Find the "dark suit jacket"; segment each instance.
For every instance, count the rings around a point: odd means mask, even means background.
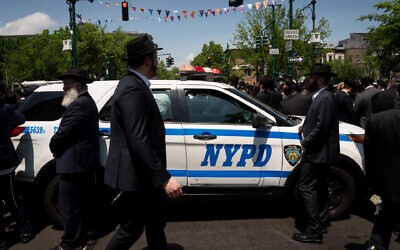
[[[50,148],[51,152],[56,154],[56,173],[66,174],[82,173],[94,170],[99,166],[99,133],[98,110],[94,101],[91,97],[88,92],[84,92],[72,103],[66,108],[57,132],[51,139],[50,144]]]
[[[282,100],[281,105],[281,112],[288,115],[294,115],[305,116],[312,102],[312,98],[310,94],[296,93],[295,93]]]
[[[277,110],[280,110],[280,104],[282,100],[282,95],[278,92],[274,90],[268,89],[266,90],[262,90],[257,94],[256,98],[263,102],[264,103]]]
[[[398,106],[397,97],[396,93],[397,91],[397,84],[393,85],[388,89],[384,91],[381,91],[372,97],[372,109],[373,113],[377,113],[383,111],[399,107]]]
[[[339,124],[337,116],[338,110],[336,101],[335,101],[333,93],[325,89],[317,96],[311,105],[307,113],[306,119],[303,126],[303,133],[304,137],[301,143],[305,150],[303,158],[304,162],[319,163],[333,163],[338,161],[340,152],[339,151]]]
[[[170,175],[166,168],[166,158],[165,127],[158,107],[149,88],[146,85],[135,73],[129,72],[126,76],[121,79],[114,93],[114,99],[111,111],[111,130],[112,132],[110,146],[105,173],[105,183],[111,187],[118,190],[133,192],[151,190],[155,188],[159,188],[170,179]]]
[[[368,118],[372,113],[372,102],[371,100],[373,96],[380,92],[379,90],[374,87],[369,87],[371,88],[366,89],[356,97],[355,104],[354,103],[355,121],[356,125],[358,125],[364,128],[365,128],[366,122]]]
[[[400,160],[399,156],[400,140],[400,109],[392,109],[371,115],[370,119],[368,120],[365,132],[364,151],[366,172],[367,180],[374,193],[375,193],[382,197],[385,202],[389,202],[400,206]]]
[[[13,145],[10,136],[13,129],[19,125],[23,124],[25,121],[25,117],[21,114],[13,110],[12,106],[4,103],[0,103],[0,163],[0,170],[8,169],[8,168],[18,166],[18,159]]]
[[[353,101],[349,95],[345,92],[344,91],[340,91],[339,93],[335,95],[335,99],[338,105],[338,112],[339,110],[338,117],[339,121],[342,121],[348,123],[353,123],[354,121],[354,114]]]

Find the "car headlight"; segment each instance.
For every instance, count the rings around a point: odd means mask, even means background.
[[[364,138],[365,138],[364,134],[357,135],[355,134],[349,134],[347,135],[350,140],[357,143],[363,144],[364,142]]]

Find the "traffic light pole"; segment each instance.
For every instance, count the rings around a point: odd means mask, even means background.
[[[72,41],[72,49],[71,53],[72,61],[72,66],[77,66],[77,56],[76,37],[76,25],[75,12],[75,8],[76,0],[67,0],[67,4],[69,4],[70,20],[70,25]]]
[[[289,29],[293,29],[293,0],[290,0],[289,11]],[[290,61],[288,64],[288,75],[289,79],[292,79],[293,75],[293,65]],[[293,57],[293,50],[290,50],[289,52],[289,56],[290,58]]]
[[[272,11],[273,17],[272,21],[273,29],[273,33],[272,46],[275,50],[276,42],[276,28],[275,11],[275,5],[271,5],[272,7]],[[275,81],[276,77],[276,56],[274,53],[273,58],[273,78]]]
[[[312,14],[313,28],[313,32],[315,32],[315,26],[316,14],[315,10],[316,0],[312,0],[311,2],[312,6]],[[315,45],[313,42],[312,47],[313,51],[312,58],[312,62],[314,65],[316,57]]]

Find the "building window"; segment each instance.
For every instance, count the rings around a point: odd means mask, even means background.
[[[341,61],[342,60],[342,56],[338,56],[338,60]]]
[[[360,63],[361,62],[360,57],[358,54],[356,57],[356,63]]]
[[[353,62],[353,56],[349,56],[348,59],[350,62]]]
[[[329,56],[329,61],[332,61],[332,55]]]

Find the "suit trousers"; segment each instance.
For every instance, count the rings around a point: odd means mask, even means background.
[[[63,246],[76,247],[84,244],[86,239],[89,235],[88,234],[93,231],[95,223],[93,214],[95,214],[96,208],[93,207],[95,203],[92,199],[96,195],[94,194],[95,178],[95,172],[87,172],[89,173],[65,174],[60,174],[59,189],[59,206],[62,218],[64,230],[61,243]]]
[[[145,229],[147,243],[149,250],[160,250],[167,249],[167,243],[164,231],[166,225],[165,208],[165,203],[162,189],[143,192],[126,192],[122,194],[117,203],[119,211],[120,221],[120,226],[106,247],[107,250],[123,250],[128,249],[139,239]]]
[[[0,201],[5,200],[7,205],[10,209],[11,214],[16,220],[19,229],[19,233],[23,234],[26,233],[30,233],[32,230],[31,222],[27,218],[25,212],[25,208],[24,208],[22,196],[19,195],[18,190],[16,186],[15,176],[15,172],[13,170],[10,174],[0,175]],[[3,207],[2,209],[3,204],[0,204],[0,242],[5,240],[5,234],[4,227],[6,226],[4,221],[3,214]]]
[[[328,212],[329,200],[328,186],[329,166],[328,164],[319,164],[315,163],[303,162],[300,168],[299,189],[299,193],[303,201],[304,207],[306,212],[307,220],[307,224],[306,233],[320,233],[321,228],[328,226],[329,222]]]
[[[400,217],[399,213],[400,209],[400,206],[388,203],[383,200],[382,210],[375,219],[375,221],[369,241],[368,240],[367,245],[374,246],[379,250],[384,249],[389,249],[390,240],[391,240],[392,233],[396,228],[397,225],[400,221]]]

